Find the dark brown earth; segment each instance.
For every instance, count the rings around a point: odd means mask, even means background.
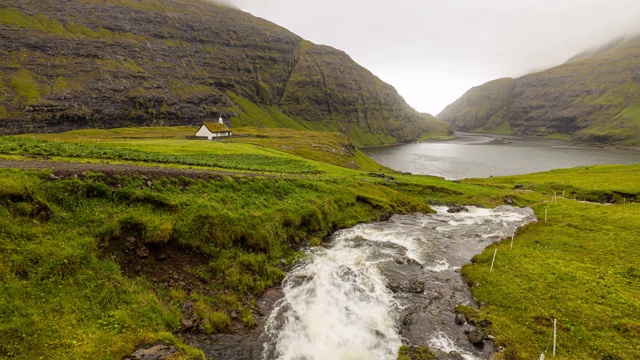
[[[0,168],[13,168],[25,170],[52,170],[52,179],[59,177],[65,178],[70,177],[76,177],[80,178],[86,176],[87,172],[103,173],[108,176],[123,175],[137,175],[155,178],[166,177],[172,178],[177,177],[185,177],[206,180],[218,179],[222,176],[255,176],[254,174],[211,170],[187,169],[136,165],[114,164],[83,163],[77,162],[66,162],[35,160],[18,160],[0,159]]]

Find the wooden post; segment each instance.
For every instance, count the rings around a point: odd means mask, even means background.
[[[548,208],[546,208],[545,211],[545,220],[544,221],[546,225],[547,222],[547,216]]]
[[[491,265],[490,271],[491,273],[494,265],[494,264],[497,252],[497,247],[494,252],[494,253]]]
[[[512,234],[511,241],[510,249],[512,249],[513,245],[513,244],[515,233],[516,230],[514,229]]]
[[[557,320],[554,316],[553,329],[553,358],[555,358],[556,350],[556,324]]]

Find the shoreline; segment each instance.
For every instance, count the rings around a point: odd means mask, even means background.
[[[621,151],[640,152],[640,146],[634,146],[603,143],[578,141],[553,138],[549,137],[527,136],[508,134],[476,133],[468,132],[454,132],[454,138],[442,140],[433,139],[414,142],[418,143],[459,142],[464,139],[471,138],[487,138],[490,140],[484,141],[475,141],[468,144],[472,145],[479,144],[479,145],[494,144],[527,143],[544,142],[565,144],[569,147],[574,147],[590,149],[615,150]]]

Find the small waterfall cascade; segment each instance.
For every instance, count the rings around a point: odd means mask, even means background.
[[[473,301],[459,273],[460,267],[494,241],[511,236],[517,227],[536,220],[532,210],[505,206],[494,209],[468,207],[466,212],[448,213],[446,207],[434,207],[436,214],[395,215],[388,221],[363,224],[337,232],[328,247],[310,248],[305,259],[292,269],[283,282],[284,298],[277,303],[265,326],[263,359],[306,360],[337,359],[348,360],[396,359],[403,338],[447,352],[456,351],[467,359],[485,358],[486,354],[479,353],[469,344],[462,340],[456,325],[447,325],[456,303],[469,303]]]

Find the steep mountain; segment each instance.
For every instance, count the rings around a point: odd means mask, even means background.
[[[557,136],[575,140],[640,146],[640,37],[626,40],[616,40],[598,49],[576,55],[564,64],[548,70],[513,79],[501,79],[492,81],[471,89],[460,98],[445,108],[436,118],[451,124],[455,130],[480,132],[503,133],[532,136]]]
[[[235,9],[205,1],[189,0],[3,0],[0,8],[0,133],[52,132],[91,127],[117,127],[135,125],[198,125],[204,121],[217,119],[221,115],[234,126],[283,127],[344,132],[358,145],[367,145],[410,141],[429,134],[448,134],[450,127],[427,114],[420,114],[410,107],[394,89],[357,64],[345,53],[327,46],[315,45],[272,23]]]

